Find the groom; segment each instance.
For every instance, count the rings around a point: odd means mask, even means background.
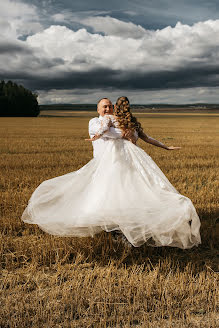
[[[101,98],[97,104],[97,111],[99,115],[99,117],[92,118],[89,122],[89,134],[91,139],[96,133],[100,127],[101,121],[103,119],[104,115],[108,114],[112,115],[113,113],[113,106],[111,101],[107,98]],[[108,130],[108,131],[104,133],[102,137],[101,137],[95,141],[92,142],[93,146],[93,156],[95,157],[103,152],[105,148],[107,140],[110,138],[122,138],[122,134],[120,129],[112,127]],[[123,138],[128,139],[132,137],[128,131],[123,137]]]
[[[97,111],[99,115],[99,117],[92,118],[89,122],[89,133],[91,139],[96,133],[100,127],[101,121],[106,114],[113,114],[113,106],[111,101],[107,98],[101,98],[97,104]],[[92,142],[93,146],[93,156],[95,157],[102,154],[106,145],[107,140],[110,138],[122,138],[122,134],[120,129],[112,127],[110,127],[108,131],[104,133],[101,137],[94,142],[95,141]],[[115,231],[111,231],[111,234],[114,241],[118,241],[118,238],[121,237],[121,241],[129,247],[131,247],[131,245],[125,237],[121,232]],[[130,133],[126,133],[123,137],[123,138],[127,139],[133,137]]]

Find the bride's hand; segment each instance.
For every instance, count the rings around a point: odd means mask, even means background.
[[[123,138],[133,143],[133,145],[134,143],[135,145],[137,140],[132,131],[128,130],[124,131],[123,130],[122,136]]]
[[[177,147],[172,146],[168,147],[167,151],[168,150],[170,150],[181,149],[181,147]]]
[[[89,139],[85,139],[85,141],[94,141],[100,138],[100,136],[95,136]]]

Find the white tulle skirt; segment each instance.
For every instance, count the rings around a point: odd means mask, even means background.
[[[115,230],[121,231],[132,245],[136,247],[140,246],[146,242],[151,246],[167,246],[178,247],[183,249],[190,248],[201,243],[200,230],[200,221],[194,206],[189,198],[180,194],[173,186],[149,155],[141,148],[124,139],[109,139],[102,155],[90,160],[87,164],[77,171],[72,172],[42,182],[34,191],[22,215],[22,220],[27,223],[36,224],[47,233],[60,236],[76,236],[80,237],[93,236],[103,230],[109,232]]]

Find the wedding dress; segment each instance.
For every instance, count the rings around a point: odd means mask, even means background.
[[[133,246],[138,247],[145,243],[150,246],[170,246],[184,249],[194,247],[201,243],[200,230],[200,220],[192,201],[187,197],[179,193],[152,159],[143,149],[127,140],[120,138],[108,139],[104,146],[104,150],[80,169],[42,182],[32,194],[22,216],[22,220],[27,223],[36,224],[44,231],[53,235],[64,236],[75,236],[80,237],[93,236],[103,230],[109,232],[115,230],[121,231]],[[110,125],[119,127],[113,115],[105,115],[101,122],[101,126],[97,134],[102,135],[109,129]]]

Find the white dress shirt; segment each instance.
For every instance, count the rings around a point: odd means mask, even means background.
[[[92,141],[93,149],[93,157],[100,156],[103,151],[105,147],[105,141],[106,143],[109,138],[122,138],[121,131],[119,128],[110,127],[108,131],[104,133],[102,137],[101,137],[95,141]],[[101,120],[103,119],[103,116],[99,116],[99,117],[92,118],[89,122],[89,133],[91,139],[96,133],[99,129],[101,124]]]

